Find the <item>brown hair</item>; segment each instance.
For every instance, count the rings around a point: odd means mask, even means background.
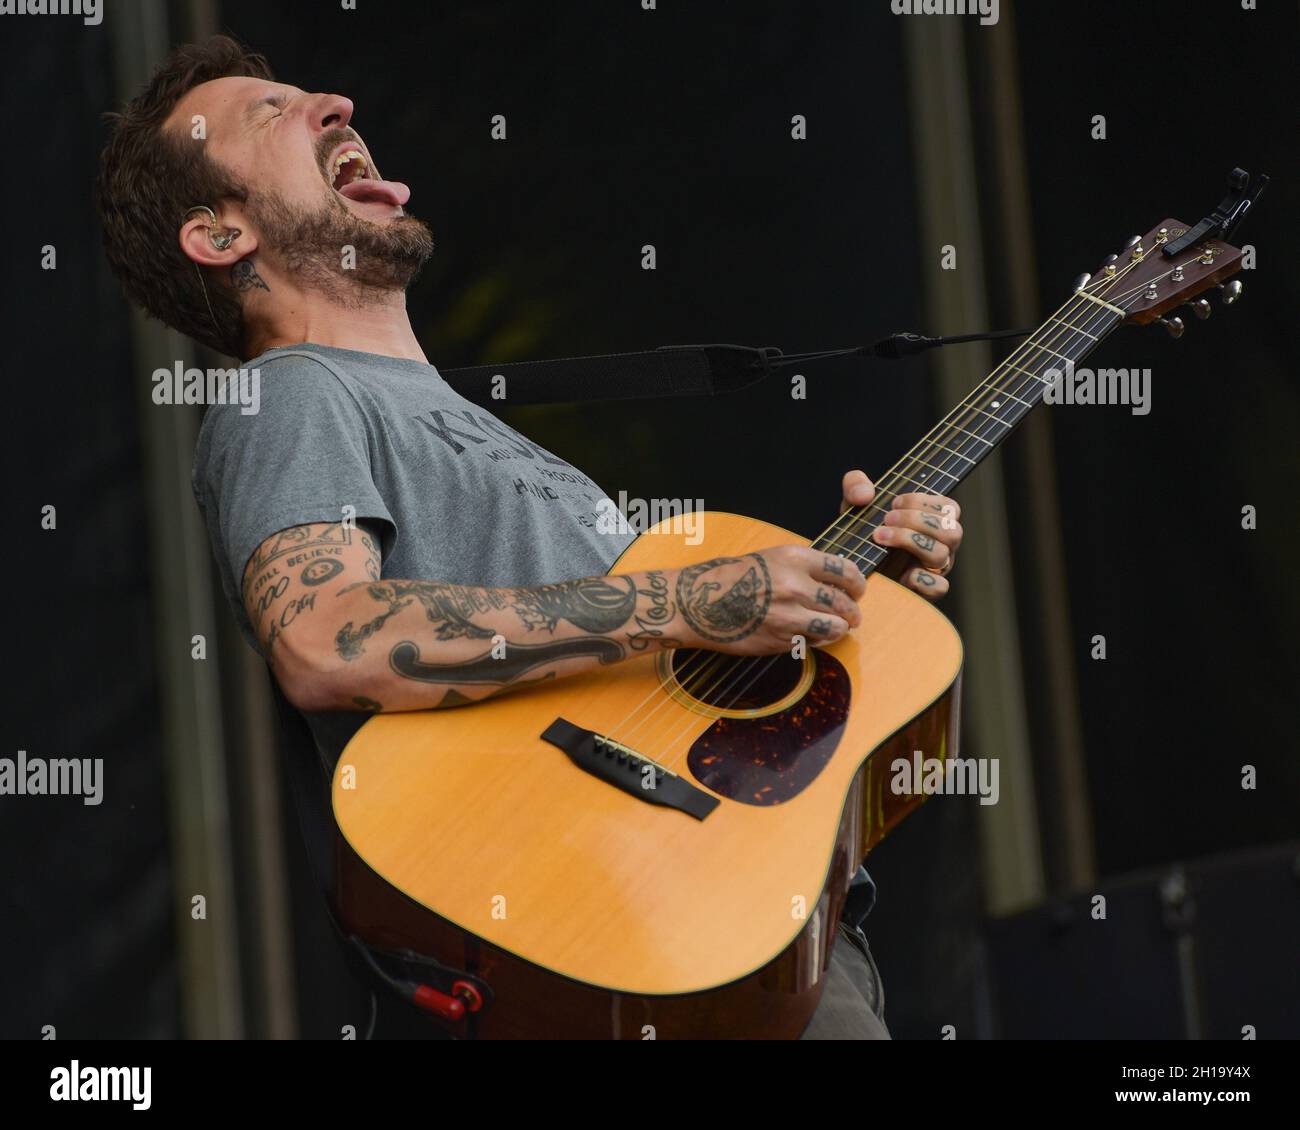
[[[187,209],[200,203],[217,210],[222,199],[247,200],[247,190],[230,172],[206,154],[204,143],[192,140],[188,130],[165,130],[164,123],[182,97],[197,85],[220,77],[239,76],[274,79],[267,60],[226,36],[215,36],[202,43],[178,46],[155,71],[147,87],[120,112],[107,114],[112,131],[101,156],[96,192],[107,259],[129,297],[153,317],[223,353],[239,356],[245,337],[241,303],[224,287],[208,285],[206,297],[194,264],[181,251],[177,237]]]

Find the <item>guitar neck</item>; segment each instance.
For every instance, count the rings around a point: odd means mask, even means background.
[[[1042,401],[1046,389],[1068,365],[1082,360],[1125,318],[1125,310],[1081,290],[1043,324],[878,480],[876,497],[868,506],[849,509],[811,544],[815,548],[852,557],[867,574],[884,561],[889,551],[868,539],[897,496],[911,492],[946,495],[1013,431],[1023,418]]]

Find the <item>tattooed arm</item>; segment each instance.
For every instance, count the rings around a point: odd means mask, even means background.
[[[838,639],[861,618],[855,603],[866,583],[853,563],[802,547],[786,546],[734,558],[718,558],[683,568],[610,575],[522,588],[490,588],[411,579],[382,578],[378,537],[366,530],[322,523],[294,527],[267,538],[247,564],[243,587],[245,606],[263,652],[288,699],[303,710],[406,710],[468,703],[532,682],[573,674],[670,647],[687,646],[745,655],[771,654],[788,650],[796,634],[817,645]]]

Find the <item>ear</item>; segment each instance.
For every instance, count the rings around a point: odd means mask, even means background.
[[[182,251],[191,261],[202,267],[217,268],[228,268],[235,263],[253,253],[257,247],[257,241],[250,231],[243,230],[225,250],[215,246],[210,237],[210,229],[206,217],[200,213],[194,213],[183,225],[179,232],[179,243]],[[241,227],[236,216],[218,220],[218,234],[226,234]]]

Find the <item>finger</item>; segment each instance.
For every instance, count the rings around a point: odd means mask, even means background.
[[[928,510],[916,509],[895,509],[887,512],[883,520],[884,524],[913,530],[929,534],[953,550],[960,545],[964,532],[959,522],[954,521],[946,524],[940,515]]]
[[[804,596],[801,602],[806,609],[820,616],[832,613],[847,621],[851,625],[856,627],[861,621],[861,611],[857,603],[841,589],[833,585],[818,584]]]
[[[928,599],[935,600],[939,599],[949,591],[949,583],[947,579],[939,574],[925,569],[911,569],[902,577],[905,587],[909,588]]]
[[[913,492],[897,496],[892,503],[891,509],[922,509],[939,515],[950,522],[955,522],[960,518],[961,507],[954,499],[934,494]]]
[[[884,547],[902,550],[913,555],[927,568],[942,569],[951,557],[951,549],[945,544],[937,540],[932,534],[900,527],[882,525],[873,530],[873,539]]]
[[[848,472],[843,476],[842,489],[841,513],[853,507],[868,505],[873,499],[875,495],[874,485],[864,471],[856,469]]]
[[[819,551],[809,551],[815,554],[808,563],[809,573],[814,580],[837,587],[847,593],[855,601],[861,597],[865,591],[865,577],[857,564],[845,556],[824,553]]]
[[[850,626],[845,619],[830,613],[815,614],[793,625],[790,635],[791,645],[795,638],[801,636],[810,646],[824,646],[838,641],[848,634]]]

